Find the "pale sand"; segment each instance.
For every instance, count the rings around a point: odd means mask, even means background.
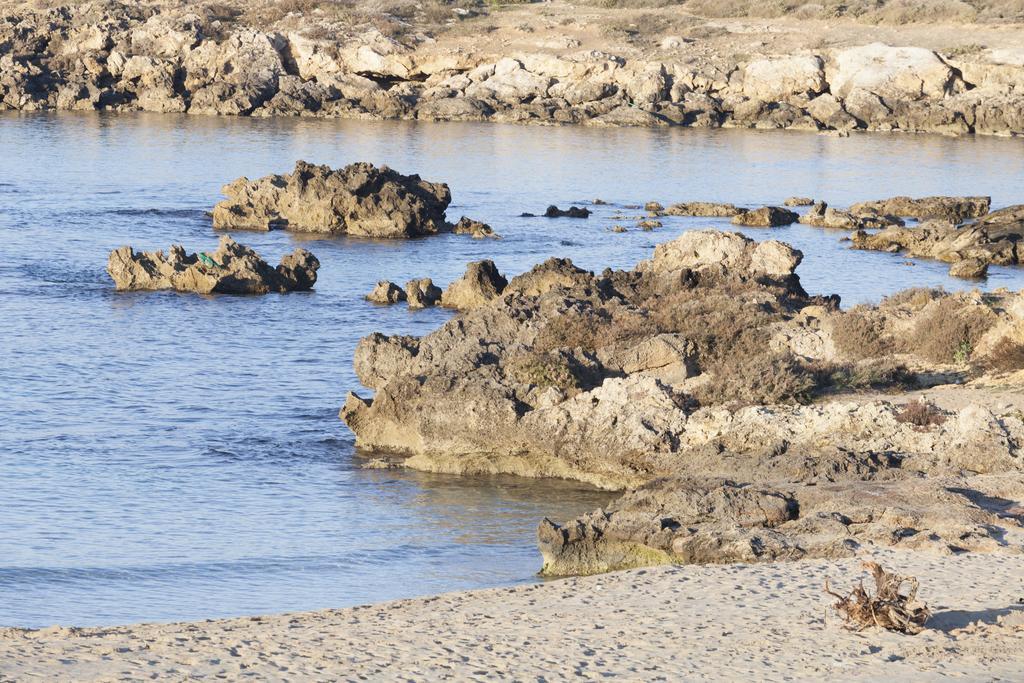
[[[974,680],[1020,680],[1024,666],[1024,557],[981,555],[953,557],[879,551],[874,557],[900,572],[921,578],[921,595],[936,611],[930,630],[916,637],[869,630],[858,634],[844,629],[821,589],[825,576],[844,589],[862,576],[857,560],[792,562],[767,565],[661,567],[502,589],[465,592],[342,610],[178,624],[32,631],[0,628],[0,680],[174,680],[200,678],[279,680],[378,679],[382,680],[487,679],[548,680],[618,676],[625,680],[678,680],[702,677],[719,680],[931,680],[953,676]]]

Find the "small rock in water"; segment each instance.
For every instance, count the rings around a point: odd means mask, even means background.
[[[954,277],[969,279],[981,279],[986,277],[989,263],[978,258],[967,258],[953,264],[949,270],[949,274]]]
[[[425,308],[435,306],[440,300],[442,296],[442,290],[434,284],[430,278],[413,279],[406,284],[405,289],[409,307],[413,309]]]
[[[497,238],[499,237],[488,224],[463,216],[453,227],[452,232],[455,234],[467,234],[476,239],[482,239],[490,237]]]
[[[661,221],[655,220],[645,220],[638,222],[638,227],[642,230],[646,231],[650,231],[654,229],[662,227]]]
[[[238,243],[225,234],[221,239],[217,250],[211,254],[203,252],[188,255],[180,245],[172,246],[166,258],[162,251],[135,253],[129,245],[116,249],[109,256],[107,270],[119,291],[144,290],[171,290],[200,293],[260,294],[311,289],[316,281],[316,272],[320,264],[314,255],[305,249],[297,249],[291,254],[285,256],[276,268],[271,267],[252,249]]]
[[[564,217],[575,218],[588,218],[591,214],[590,210],[582,207],[571,206],[565,210],[559,209],[556,205],[551,205],[546,209],[544,216],[550,218]]]
[[[396,284],[390,281],[384,280],[378,282],[376,286],[372,292],[365,296],[365,299],[370,302],[383,305],[393,304],[407,299],[406,293]]]
[[[734,216],[732,220],[733,224],[751,227],[777,227],[792,224],[800,218],[796,213],[780,207],[767,206],[757,209],[744,211]]]
[[[659,212],[664,211],[664,206],[656,201],[647,202],[644,206],[644,210],[651,212]]]
[[[788,198],[784,202],[785,206],[809,206],[814,204],[814,198],[793,196]]]

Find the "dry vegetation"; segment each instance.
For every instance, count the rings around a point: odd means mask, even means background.
[[[908,424],[924,429],[929,427],[942,425],[946,420],[948,416],[931,403],[921,399],[918,400],[905,404],[895,418],[897,422]]]
[[[803,19],[851,19],[866,23],[897,25],[913,23],[1018,21],[1024,18],[1024,0],[745,0],[588,0],[588,4],[612,8],[652,8],[673,7],[698,16],[710,18],[765,18],[788,17]]]
[[[922,631],[931,615],[927,605],[917,603],[916,597],[919,586],[918,579],[911,577],[904,577],[885,570],[878,563],[867,561],[861,566],[872,574],[876,585],[875,593],[871,594],[865,589],[862,580],[850,593],[843,595],[832,591],[826,579],[825,592],[839,600],[832,606],[841,613],[851,629],[859,631],[869,628],[876,627],[911,635],[916,635]],[[905,583],[908,587],[906,594],[900,591]]]
[[[1007,337],[1002,337],[992,348],[982,361],[983,368],[991,372],[1012,372],[1024,369],[1024,344],[1015,341]]]
[[[954,297],[948,297],[941,300],[931,313],[917,324],[913,336],[903,341],[907,350],[933,362],[965,364],[972,360],[977,343],[996,321],[996,315],[989,309],[982,306],[966,306]]]

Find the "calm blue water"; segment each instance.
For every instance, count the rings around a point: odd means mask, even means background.
[[[522,219],[517,214],[599,197],[618,204],[703,199],[759,205],[802,193],[840,205],[897,194],[992,194],[997,205],[1023,202],[1024,140],[883,136],[838,139],[800,133],[556,129],[493,125],[212,119],[182,116],[0,115],[0,625],[92,624],[185,619],[332,607],[435,592],[531,581],[541,562],[534,543],[534,526],[541,517],[565,518],[604,504],[608,495],[570,483],[361,470],[350,434],[335,416],[347,389],[358,386],[350,362],[356,340],[372,331],[423,334],[447,318],[447,312],[373,307],[360,299],[379,280],[430,276],[443,285],[460,275],[467,261],[490,256],[506,274],[521,271],[550,255],[565,255],[587,268],[628,267],[685,228],[728,223],[704,219],[668,219],[661,231],[610,234],[615,206],[601,207],[589,221]],[[273,262],[301,242],[323,263],[315,292],[254,298],[115,293],[104,271],[108,251],[124,243],[148,250],[182,242],[190,251],[216,245],[206,212],[217,200],[220,185],[238,176],[290,170],[296,158],[337,165],[363,159],[450,183],[454,198],[450,218],[465,214],[490,222],[506,239],[486,242],[451,235],[400,243],[301,238],[284,232],[236,234]],[[841,294],[846,303],[875,300],[886,293],[914,285],[965,286],[945,275],[946,266],[844,248],[837,233],[796,226],[747,234],[785,239],[806,252],[802,275],[808,291]],[[986,286],[1024,287],[1024,270],[995,269]]]

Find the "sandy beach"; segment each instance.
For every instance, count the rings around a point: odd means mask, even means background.
[[[886,551],[872,557],[921,581],[920,596],[935,612],[925,633],[910,636],[872,630],[856,633],[844,628],[821,587],[827,577],[838,590],[848,588],[863,575],[858,560],[793,562],[761,565],[660,567],[501,589],[456,593],[339,610],[175,624],[155,624],[83,629],[56,627],[35,631],[0,629],[0,680],[192,680],[253,678],[263,680],[553,680],[617,676],[625,680],[675,680],[701,678],[716,680],[936,680],[954,677],[970,680],[1016,680],[1024,666],[1024,558],[988,555],[940,556]]]

